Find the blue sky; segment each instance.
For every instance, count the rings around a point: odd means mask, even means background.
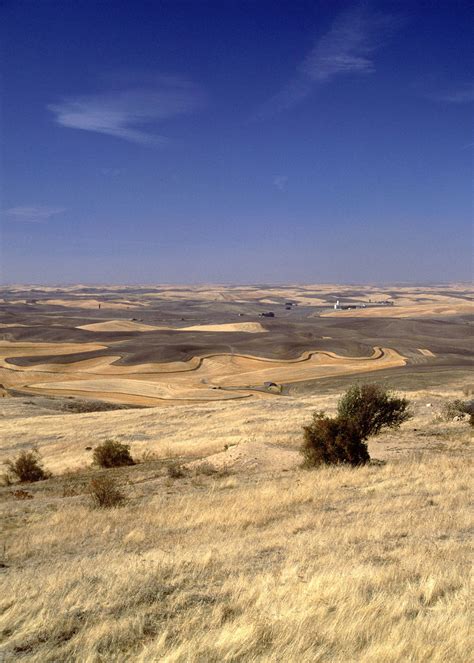
[[[339,0],[287,2],[190,1],[150,2],[130,1],[24,2],[2,2],[2,121],[1,278],[4,283],[380,282],[468,280],[471,276],[472,226],[472,114],[474,97],[471,4],[460,0],[343,2]]]

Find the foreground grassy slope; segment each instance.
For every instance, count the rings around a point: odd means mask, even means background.
[[[189,460],[221,453],[226,445],[231,447],[222,460],[234,467],[235,463],[248,466],[260,452],[262,444],[267,447],[266,458],[253,463],[258,470],[271,469],[277,471],[282,468],[283,460],[278,450],[294,451],[296,465],[301,461],[297,450],[301,444],[302,426],[310,420],[313,411],[323,409],[333,414],[341,391],[295,398],[277,396],[264,401],[250,399],[231,403],[188,404],[172,407],[66,414],[57,410],[43,408],[28,397],[0,399],[0,462],[18,454],[22,449],[37,445],[47,468],[56,474],[88,467],[92,459],[91,448],[111,437],[131,446],[131,453],[136,459],[150,453],[162,459],[174,455]],[[369,445],[371,454],[380,459],[397,457],[413,450],[425,450],[459,438],[460,426],[436,422],[443,403],[449,398],[464,398],[460,387],[438,391],[408,391],[407,395],[412,402],[415,416],[411,422],[395,433],[384,434]],[[464,424],[460,429],[467,430]]]
[[[198,475],[172,481],[151,464],[116,472],[118,477],[130,479],[128,506],[110,511],[91,510],[82,489],[84,475],[48,481],[37,487],[32,500],[6,502],[9,532],[0,625],[7,659],[35,661],[233,661],[429,662],[433,663],[468,661],[468,491],[469,469],[466,459],[467,436],[459,427],[461,444],[359,469],[340,468],[258,475]]]

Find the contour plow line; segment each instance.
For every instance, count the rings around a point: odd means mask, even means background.
[[[104,356],[67,363],[45,364],[23,367],[14,365],[8,360],[9,372],[17,378],[12,385],[36,393],[87,395],[89,397],[121,400],[127,402],[141,402],[152,405],[154,401],[212,401],[248,397],[252,395],[262,398],[274,396],[265,392],[254,393],[256,387],[261,389],[265,382],[291,383],[327,377],[385,369],[406,364],[406,359],[394,349],[375,347],[371,355],[364,357],[344,357],[328,351],[306,351],[296,359],[270,359],[241,354],[212,353],[201,357],[195,357],[185,362],[151,363],[129,366],[117,364],[121,356]],[[31,357],[31,348],[23,348],[26,357],[26,350]],[[5,380],[8,371],[3,370]],[[59,375],[64,379],[57,382]],[[47,348],[42,348],[44,355]]]
[[[117,363],[125,357],[121,355],[109,355],[69,362],[49,363],[21,366],[14,363],[17,358],[24,357],[32,358],[38,356],[55,354],[58,349],[71,348],[70,351],[57,353],[59,357],[108,349],[105,345],[87,344],[88,348],[84,351],[84,344],[56,344],[52,343],[36,344],[20,344],[13,349],[10,344],[8,348],[15,351],[15,356],[6,356],[4,345],[0,343],[0,367],[10,370],[21,371],[31,371],[37,373],[67,373],[72,370],[76,373],[87,373],[111,375],[140,375],[169,374],[196,371],[202,368],[206,362],[213,362],[218,365],[226,364],[230,361],[237,367],[240,359],[249,362],[274,364],[275,366],[297,364],[306,362],[327,363],[328,358],[333,363],[363,362],[382,360],[392,353],[405,360],[399,353],[389,348],[374,347],[372,355],[368,357],[341,356],[333,352],[320,350],[304,351],[299,357],[290,359],[278,359],[238,353],[211,353],[199,356],[195,356],[185,361],[161,362],[150,362],[132,365],[122,365]]]

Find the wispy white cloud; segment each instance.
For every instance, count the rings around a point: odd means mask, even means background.
[[[154,126],[158,123],[181,114],[189,113],[203,106],[205,102],[203,91],[196,85],[181,78],[160,76],[150,80],[132,83],[123,80],[116,82],[108,91],[69,98],[47,107],[55,114],[56,122],[65,127],[100,133],[112,136],[136,143],[156,146],[164,143],[168,139],[154,132]]]
[[[62,207],[51,207],[39,205],[33,205],[31,206],[20,206],[7,209],[4,213],[9,217],[15,220],[24,222],[41,223],[48,221],[53,216],[63,213],[67,209]]]
[[[370,13],[362,4],[338,16],[327,33],[318,39],[311,50],[297,68],[294,78],[266,103],[259,114],[260,117],[274,114],[293,107],[305,99],[313,90],[315,86],[330,82],[334,78],[341,75],[368,75],[375,71],[373,56],[375,51],[383,44],[383,37],[389,28],[393,28],[398,20],[390,16]]]
[[[284,175],[279,175],[274,177],[273,182],[274,186],[279,190],[282,191],[286,191],[288,183],[288,176]]]

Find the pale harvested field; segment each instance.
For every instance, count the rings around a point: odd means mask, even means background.
[[[245,322],[243,323],[220,324],[210,325],[195,325],[178,329],[178,331],[197,331],[203,332],[207,331],[214,332],[228,332],[263,333],[268,331],[258,322]]]
[[[42,300],[41,304],[52,306],[57,306],[69,308],[92,309],[99,309],[99,308],[120,310],[121,309],[131,309],[138,308],[141,306],[135,302],[125,301],[111,302],[95,299],[87,299],[76,298],[72,299],[52,299]]]
[[[190,331],[204,332],[208,331],[213,332],[233,332],[260,333],[268,331],[259,323],[252,322],[209,325],[195,325],[187,327],[175,328],[170,327],[149,325],[133,321],[123,320],[112,320],[100,323],[93,323],[79,326],[76,328],[97,332],[113,332],[132,331],[145,332],[157,330]]]
[[[373,317],[408,318],[450,316],[460,315],[474,312],[474,304],[457,302],[448,304],[420,304],[414,303],[410,305],[390,306],[383,306],[372,308],[365,308],[349,310],[334,310],[323,313],[322,316],[327,317],[351,317],[364,318]]]
[[[214,354],[193,359],[187,362],[159,363],[125,366],[116,363],[121,355],[94,358],[65,363],[36,364],[29,367],[20,367],[12,363],[12,358],[22,356],[38,356],[50,354],[67,355],[79,351],[78,344],[35,344],[13,343],[6,341],[0,343],[0,378],[6,387],[14,386],[34,393],[67,394],[88,394],[96,398],[108,398],[116,401],[137,402],[137,397],[143,397],[143,404],[152,404],[152,399],[181,400],[225,400],[257,394],[244,391],[254,387],[262,387],[266,382],[289,383],[338,375],[347,375],[405,365],[405,359],[397,351],[387,348],[376,348],[370,357],[342,357],[330,352],[306,352],[297,360],[275,360],[235,354]],[[99,345],[83,344],[82,352],[102,349]],[[259,392],[258,397],[265,397],[265,392]],[[62,381],[57,379],[58,374],[62,376]],[[229,388],[237,391],[224,391]],[[134,400],[127,400],[130,395]]]
[[[136,458],[148,449],[165,458],[176,455],[191,468],[207,457],[220,471],[209,476],[190,471],[183,479],[168,479],[162,460],[149,460],[133,468],[111,471],[124,485],[129,498],[127,506],[109,511],[91,510],[84,487],[97,470],[85,470],[26,487],[34,499],[15,501],[11,488],[1,489],[5,548],[0,614],[3,654],[7,660],[49,663],[58,661],[212,663],[228,662],[381,663],[465,663],[470,660],[469,571],[471,516],[469,511],[470,445],[468,424],[439,422],[438,411],[450,393],[410,392],[416,417],[398,431],[370,444],[371,455],[387,462],[358,469],[341,468],[306,471],[298,469],[301,426],[315,408],[333,410],[337,396],[201,405],[73,415],[34,413],[32,404],[16,408],[15,399],[2,399],[0,425],[5,454],[37,441],[47,466],[56,472],[90,463],[90,453],[83,448],[110,436],[129,442]]]
[[[150,325],[128,320],[108,320],[108,321],[97,323],[92,323],[78,326],[77,328],[97,332],[116,332],[129,331],[146,332],[161,329],[161,327]]]
[[[73,354],[81,352],[91,352],[104,349],[107,347],[96,343],[56,343],[54,344],[48,343],[16,342],[6,341],[0,341],[0,364],[2,367],[16,369],[8,364],[6,360],[10,357],[33,356],[47,356],[52,354],[64,355]]]
[[[151,302],[184,302],[191,299],[194,301],[224,303],[239,303],[260,302],[269,306],[277,306],[282,299],[292,301],[300,305],[318,307],[333,303],[338,299],[342,301],[349,299],[367,303],[375,303],[392,299],[397,306],[409,306],[427,303],[445,305],[462,303],[470,284],[461,284],[422,286],[397,285],[384,288],[374,285],[308,284],[299,284],[283,286],[235,286],[206,284],[193,286],[117,286],[109,287],[105,286],[87,287],[88,295],[83,294],[84,286],[67,286],[59,288],[40,287],[41,292],[47,294],[56,294],[56,298],[48,297],[37,300],[37,305],[70,308],[94,309],[122,310],[146,307]],[[25,286],[10,286],[7,291],[12,294],[22,294],[29,289]],[[120,294],[120,298],[111,301],[103,294],[109,291]],[[27,299],[9,300],[18,303],[27,303]]]
[[[22,327],[26,327],[28,325],[24,325],[19,323],[0,323],[0,328]]]
[[[421,354],[428,357],[433,357],[436,355],[431,351],[432,350],[419,348],[420,349],[418,349]]]

